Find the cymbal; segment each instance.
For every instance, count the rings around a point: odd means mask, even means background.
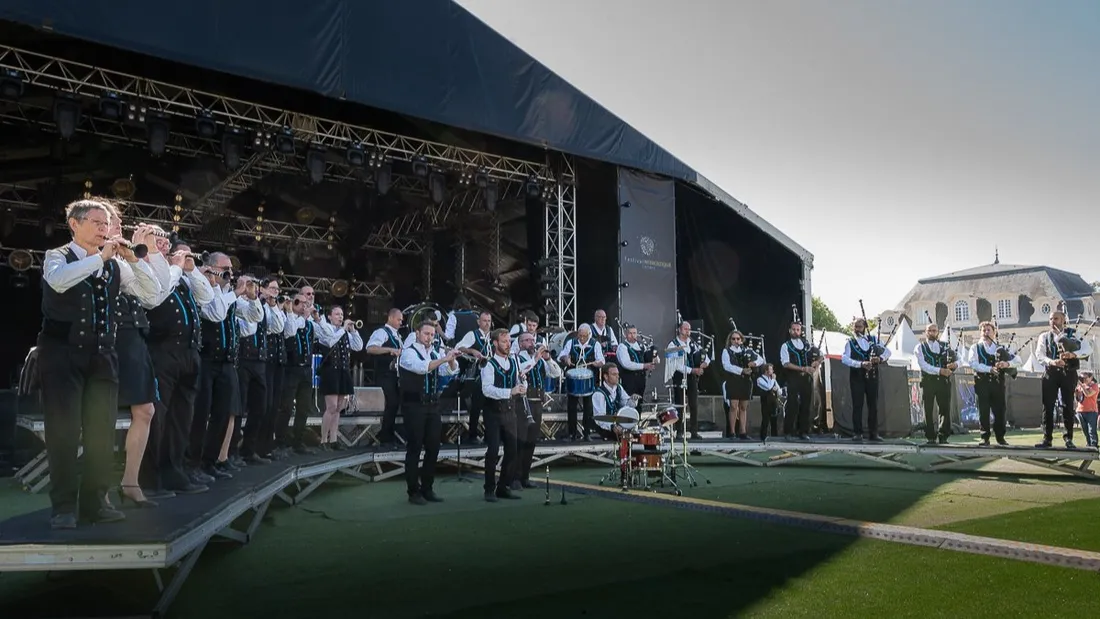
[[[642,406],[665,410],[669,408],[684,408],[685,404],[661,403],[642,403]]]
[[[601,415],[593,417],[593,420],[597,422],[610,423],[616,424],[623,423],[636,423],[638,420],[632,417],[615,415]]]

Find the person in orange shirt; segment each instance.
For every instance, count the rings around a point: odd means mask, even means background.
[[[1097,400],[1100,393],[1100,386],[1095,380],[1091,372],[1082,372],[1076,389],[1075,398],[1077,402],[1076,411],[1081,417],[1088,447],[1098,447],[1097,436],[1098,404]]]

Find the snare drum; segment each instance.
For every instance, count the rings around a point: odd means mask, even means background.
[[[632,454],[632,464],[634,470],[647,471],[660,471],[663,467],[663,456],[658,453],[640,453],[636,452]]]
[[[566,391],[570,396],[577,397],[584,397],[592,395],[595,391],[594,376],[592,371],[586,368],[572,368],[566,372]]]
[[[556,393],[558,389],[559,383],[559,378],[552,378],[548,375],[545,375],[543,388],[546,393]]]
[[[657,414],[657,420],[661,426],[668,426],[673,425],[678,422],[679,418],[678,411],[674,408],[670,408]]]
[[[650,447],[655,448],[661,444],[661,432],[651,430],[647,430],[640,433],[637,438],[636,443],[645,447]]]

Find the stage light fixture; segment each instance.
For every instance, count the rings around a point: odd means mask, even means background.
[[[253,144],[256,149],[265,148],[270,148],[272,139],[272,135],[271,132],[260,129],[255,131]]]
[[[199,136],[203,138],[210,139],[214,138],[217,133],[217,125],[213,118],[212,113],[208,110],[202,110],[198,115],[196,119],[196,131]]]
[[[425,178],[429,176],[429,169],[426,158],[422,155],[418,155],[412,159],[412,168],[414,175],[421,178]]]
[[[309,173],[310,179],[313,184],[318,184],[323,181],[326,167],[325,155],[325,151],[316,147],[310,147],[306,155],[306,168]]]
[[[143,105],[138,105],[134,103],[130,103],[127,107],[127,120],[132,121],[136,121],[143,124],[146,120],[147,107]]]
[[[352,144],[347,149],[345,154],[348,165],[352,167],[360,167],[364,166],[366,157],[363,147],[359,144]]]
[[[149,118],[146,124],[147,128],[147,138],[150,151],[154,156],[160,156],[165,153],[170,132],[167,118],[162,115],[157,114]]]
[[[485,200],[486,209],[491,212],[495,211],[497,205],[499,189],[495,182],[484,187],[483,192],[483,196]]]
[[[235,170],[240,166],[241,161],[240,150],[243,139],[242,133],[238,128],[232,127],[223,136],[221,145],[223,158],[225,164],[228,169]]]
[[[100,99],[99,107],[101,115],[110,120],[118,121],[122,119],[126,106],[124,102],[119,99],[119,95],[113,92],[109,92]]]
[[[30,269],[33,264],[33,257],[31,253],[24,249],[16,249],[11,252],[8,257],[8,266],[18,273],[24,272]]]
[[[478,187],[483,189],[489,186],[490,180],[487,171],[484,167],[480,167],[475,176],[475,182]]]
[[[375,176],[376,189],[379,195],[386,195],[389,191],[392,185],[392,167],[388,164],[380,166],[376,171]]]
[[[530,176],[526,183],[526,190],[529,198],[540,198],[541,190],[538,180],[535,176]]]
[[[22,76],[18,71],[10,69],[4,69],[0,76],[0,98],[11,100],[19,99],[24,92],[24,85]]]
[[[442,173],[438,171],[433,171],[429,179],[429,188],[432,200],[438,205],[442,203],[446,197],[446,190],[445,179]]]
[[[66,140],[70,139],[74,134],[81,117],[81,109],[78,103],[70,96],[62,94],[55,99],[53,110],[53,118],[60,136]]]
[[[295,144],[292,131],[289,127],[283,127],[282,131],[274,137],[274,144],[277,151],[286,155],[295,155]]]

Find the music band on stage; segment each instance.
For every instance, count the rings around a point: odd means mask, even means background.
[[[493,329],[492,313],[475,310],[461,296],[445,319],[437,310],[402,339],[405,312],[395,308],[364,343],[359,331],[364,325],[335,304],[323,312],[309,286],[283,296],[278,278],[237,274],[231,258],[220,251],[196,255],[184,240],[151,225],[133,225],[131,239],[122,238],[122,212],[109,200],[87,199],[71,203],[65,212],[73,241],[46,254],[43,266],[43,325],[34,354],[46,426],[46,449],[51,469],[52,527],[73,528],[80,523],[124,520],[110,494],[144,509],[175,496],[200,493],[244,467],[315,451],[304,444],[306,419],[321,413],[321,450],[344,450],[339,418],[354,391],[350,354],[361,350],[375,359],[375,381],[386,398],[379,441],[384,449],[396,448],[398,416],[405,426],[407,494],[415,505],[440,501],[433,484],[442,431],[442,397],[457,397],[468,413],[466,441],[479,441],[480,423],[484,419],[486,447],[485,500],[510,499],[534,485],[529,476],[548,398],[559,381],[567,397],[567,440],[622,440],[625,435],[651,440],[653,425],[677,442],[698,438],[698,383],[712,361],[713,339],[681,319],[661,355],[650,337],[625,323],[617,336],[602,309],[573,333],[540,328],[539,316],[527,310],[510,330]],[[761,440],[777,433],[778,407],[785,407],[783,431],[788,440],[809,440],[813,379],[823,359],[820,348],[807,338],[795,307],[788,338],[779,348],[780,365],[786,370],[786,389],[779,388],[773,366],[764,359],[762,338],[748,338],[733,324],[720,356],[728,437],[748,438],[748,400],[759,394],[762,402]],[[1065,445],[1073,449],[1073,404],[1080,364],[1092,351],[1057,310],[1035,344],[1035,358],[1043,366],[1044,448],[1052,445],[1055,408],[1062,402]],[[999,343],[996,325],[987,321],[966,357],[974,371],[983,445],[1005,445],[1005,381],[1021,364],[1015,347]],[[867,409],[867,439],[879,442],[878,370],[891,356],[864,316],[855,320],[841,360],[850,371],[854,440],[863,440],[863,410]],[[929,319],[924,341],[913,352],[920,365],[928,442],[945,443],[949,434],[952,379],[960,360]],[[131,415],[121,482],[111,483],[115,421],[120,408]],[[650,373],[663,363],[669,404],[653,403],[648,420],[639,415]],[[644,442],[639,467],[651,467],[653,443]],[[77,474],[77,451],[84,446],[83,476]],[[503,449],[499,478],[495,466]]]

